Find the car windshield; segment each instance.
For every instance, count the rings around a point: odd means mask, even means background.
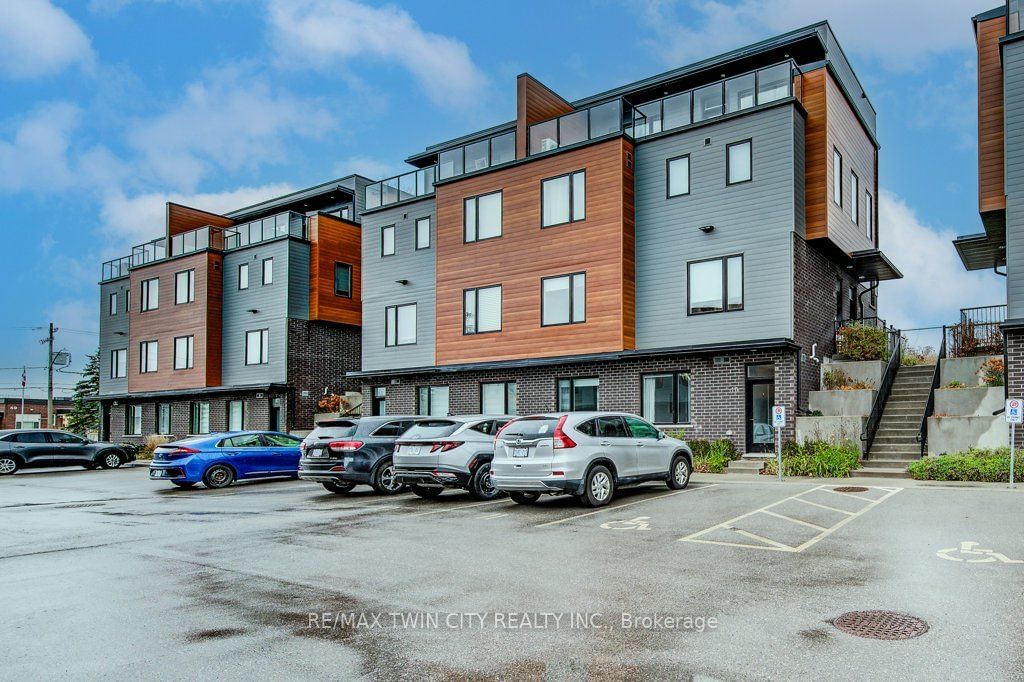
[[[415,423],[402,437],[403,440],[410,439],[430,439],[448,436],[458,429],[461,424],[450,420],[425,420]]]
[[[513,436],[531,438],[551,437],[559,420],[547,417],[529,417],[514,421],[502,432],[502,436]]]
[[[357,424],[352,421],[335,421],[321,424],[308,436],[312,439],[347,438],[351,437],[356,434]]]

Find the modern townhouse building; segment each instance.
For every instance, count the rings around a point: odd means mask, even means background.
[[[792,414],[806,409],[808,391],[818,388],[821,358],[834,352],[837,321],[875,316],[877,281],[901,276],[879,249],[876,112],[828,25],[823,22],[571,103],[526,73],[517,78],[517,117],[509,122],[429,147],[407,159],[414,170],[367,186],[362,216],[363,296],[362,368],[349,375],[362,384],[364,413],[529,413],[556,410],[619,409],[640,413],[660,425],[686,425],[691,438],[730,438],[747,453],[771,448],[770,405],[784,404]]]
[[[100,291],[100,373],[101,435],[105,438],[141,438],[151,433],[182,435],[243,428],[288,430],[310,428],[319,397],[327,390],[342,392],[345,373],[360,367],[361,283],[361,237],[358,219],[368,178],[353,175],[221,215],[171,203],[167,205],[165,233],[159,238],[133,248],[131,255],[104,263]]]

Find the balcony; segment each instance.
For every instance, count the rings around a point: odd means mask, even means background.
[[[104,282],[122,277],[127,276],[129,272],[131,263],[131,256],[125,256],[119,258],[107,261],[102,264],[102,274],[101,281]]]
[[[439,154],[438,173],[438,180],[445,180],[465,174],[509,163],[515,160],[516,152],[516,133],[513,131],[444,151]]]
[[[538,154],[620,132],[633,137],[636,124],[646,125],[646,116],[636,111],[629,105],[620,99],[576,111],[552,119],[530,125],[528,131],[528,155]]]
[[[223,250],[229,250],[255,244],[279,237],[290,236],[302,239],[307,239],[307,220],[305,216],[296,212],[285,212],[259,220],[249,222],[223,229]]]
[[[140,245],[133,247],[132,251],[130,268],[135,268],[167,257],[166,238],[158,238]]]
[[[397,176],[366,186],[364,197],[364,205],[366,210],[378,208],[409,199],[416,198],[433,194],[437,166],[432,166]]]
[[[994,305],[961,309],[959,323],[946,328],[949,356],[955,358],[997,354],[1003,354],[1004,342],[1001,325],[1006,321],[1007,305]]]

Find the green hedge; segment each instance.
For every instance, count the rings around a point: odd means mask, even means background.
[[[1008,482],[1010,466],[1009,447],[995,449],[972,449],[965,452],[925,458],[912,462],[908,468],[912,478],[920,480],[957,481]],[[1024,462],[1022,462],[1022,453],[1018,452],[1015,463],[1015,480],[1024,480]]]
[[[783,445],[782,459],[784,476],[804,476],[824,478],[840,478],[849,476],[851,472],[859,467],[860,450],[854,442],[831,443],[822,441],[810,441],[802,445],[793,441],[786,441]],[[761,473],[771,475],[777,475],[777,460],[769,459]]]
[[[740,455],[732,441],[728,439],[722,439],[711,441],[700,439],[686,441],[693,452],[694,466],[694,471],[705,473],[722,473],[730,461],[738,459]]]

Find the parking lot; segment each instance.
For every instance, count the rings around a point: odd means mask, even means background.
[[[1024,667],[1019,639],[1024,563],[1024,495],[1000,488],[961,488],[896,481],[867,482],[861,492],[838,492],[834,483],[699,476],[683,492],[652,484],[622,492],[608,508],[590,510],[567,498],[543,499],[531,508],[504,499],[482,503],[455,491],[428,502],[407,494],[383,499],[364,487],[340,497],[302,480],[245,483],[223,490],[181,490],[150,482],[140,467],[109,471],[31,471],[0,480],[0,603],[4,604],[5,679],[120,676],[326,679],[330,678],[733,679],[839,676],[866,679],[1021,677]],[[832,626],[831,619],[852,610],[892,610],[926,620],[929,630],[915,639],[892,641],[858,638]]]

